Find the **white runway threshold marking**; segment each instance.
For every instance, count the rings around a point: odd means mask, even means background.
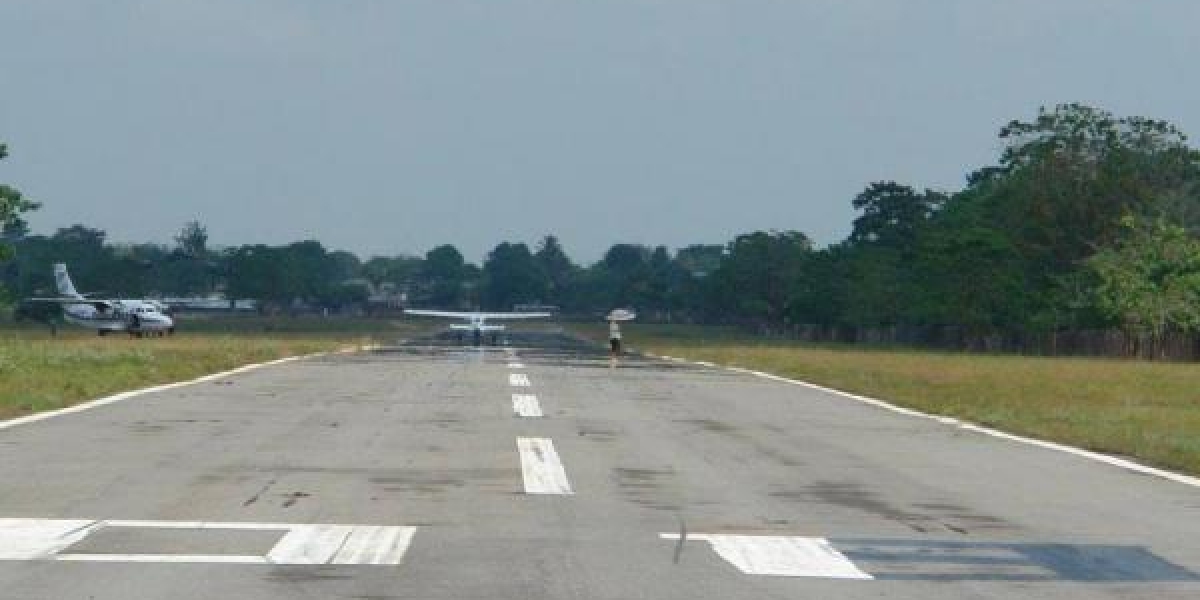
[[[512,394],[513,409],[515,414],[520,417],[536,418],[544,416],[536,395],[526,394]]]
[[[511,386],[518,387],[528,387],[532,385],[527,375],[519,373],[509,374],[509,382]]]
[[[766,576],[805,577],[872,580],[872,576],[862,571],[824,538],[784,536],[706,534],[688,534],[687,540],[706,541],[720,557],[730,563],[744,574]],[[659,538],[678,541],[679,534],[662,533]]]
[[[326,564],[347,565],[400,565],[417,528],[407,526],[329,525],[171,521],[34,519],[0,519],[0,560],[40,560],[86,562],[226,563],[243,564],[308,565]],[[266,555],[195,555],[160,553],[131,554],[67,553],[63,551],[85,539],[89,535],[105,528],[183,529],[277,531],[282,535]]]
[[[532,494],[570,495],[574,493],[571,488],[563,466],[551,440],[546,438],[517,438],[517,445],[521,462],[525,493]]]

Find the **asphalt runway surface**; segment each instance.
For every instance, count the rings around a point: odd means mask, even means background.
[[[325,356],[274,366],[0,430],[0,599],[392,599],[1137,598],[1200,599],[1200,489],[1072,456],[901,415],[823,392],[714,368],[630,356],[611,369],[604,349],[555,333],[512,333],[498,346],[464,347],[448,334],[360,354]]]

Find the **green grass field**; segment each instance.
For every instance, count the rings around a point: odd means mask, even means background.
[[[59,408],[116,392],[187,379],[252,363],[292,356],[349,348],[380,342],[389,343],[418,331],[418,326],[381,320],[355,319],[305,319],[241,317],[233,319],[185,319],[180,333],[172,337],[132,339],[120,334],[101,338],[87,330],[63,326],[54,337],[45,326],[17,326],[6,323],[0,330],[0,418]]]
[[[927,412],[953,416],[1006,431],[1061,442],[1103,452],[1133,457],[1150,464],[1200,475],[1200,365],[1100,359],[1053,358],[949,353],[842,345],[816,345],[767,340],[741,335],[728,328],[645,326],[630,324],[623,329],[628,345],[644,351],[760,370],[878,398]],[[583,328],[587,336],[599,339],[605,334],[600,328]]]

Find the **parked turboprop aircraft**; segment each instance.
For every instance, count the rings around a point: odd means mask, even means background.
[[[89,298],[77,292],[70,278],[65,264],[57,263],[53,269],[59,298],[32,298],[27,301],[55,303],[62,305],[65,318],[70,323],[94,329],[102,336],[112,332],[127,332],[133,335],[174,333],[175,324],[172,318],[164,313],[166,306],[154,300],[138,299],[109,299]]]
[[[403,312],[411,315],[455,319],[467,321],[466,323],[451,324],[450,328],[460,332],[460,340],[464,332],[471,331],[475,345],[481,344],[484,333],[490,333],[492,343],[496,344],[498,332],[505,330],[505,325],[490,325],[485,322],[489,320],[514,320],[552,317],[552,313],[546,312],[467,312],[407,309]]]

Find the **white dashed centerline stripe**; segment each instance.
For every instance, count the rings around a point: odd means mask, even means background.
[[[536,395],[526,394],[512,394],[513,410],[516,415],[522,417],[543,417],[544,415],[539,403]]]
[[[525,493],[530,494],[544,494],[567,495],[573,494],[563,466],[551,440],[546,438],[518,438],[517,443],[522,469]]]
[[[509,374],[509,382],[511,386],[518,387],[529,387],[531,383],[527,375],[519,373]]]
[[[507,365],[508,368],[513,369],[524,369],[525,365],[519,362],[509,362]]]
[[[707,541],[718,555],[745,574],[765,576],[810,577],[867,580],[874,579],[871,575],[862,571],[824,538],[784,536],[707,534],[688,534],[686,540]],[[679,541],[679,534],[663,533],[660,538]]]

